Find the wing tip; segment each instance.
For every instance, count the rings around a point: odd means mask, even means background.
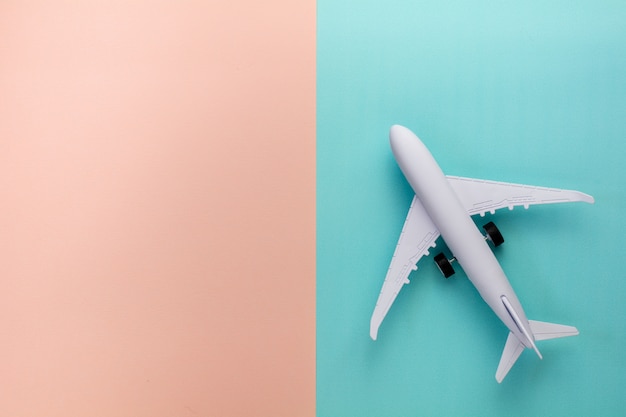
[[[377,335],[378,329],[376,328],[371,328],[370,331],[370,336],[373,341],[376,341],[377,339]]]
[[[595,200],[593,196],[586,194],[583,193],[583,199],[582,201],[590,204],[594,204],[595,202]]]
[[[592,204],[596,203],[594,197],[590,195],[580,191],[570,191],[575,197],[571,200],[569,201],[577,201]]]
[[[376,341],[377,339],[378,330],[380,325],[380,321],[376,320],[375,315],[373,315],[370,324],[370,336],[372,340]]]

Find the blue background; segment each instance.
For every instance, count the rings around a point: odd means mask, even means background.
[[[608,416],[626,414],[626,277],[624,273],[626,109],[626,4],[621,1],[445,1],[408,1],[318,0],[317,78],[317,414],[321,417],[339,416],[492,415]],[[507,242],[496,252],[530,319],[577,325],[579,337],[539,342],[544,361],[527,349],[501,385],[494,377],[508,331],[480,298],[461,270],[450,280],[443,280],[430,257],[422,259],[384,321],[376,343],[369,338],[369,321],[413,194],[392,157],[388,142],[388,127],[396,123],[409,127],[424,141],[447,174],[580,190],[596,197],[596,205],[576,204],[542,206],[498,212],[476,222],[496,221]]]

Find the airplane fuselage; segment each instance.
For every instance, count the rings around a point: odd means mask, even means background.
[[[430,152],[417,136],[403,126],[392,126],[390,140],[393,153],[398,165],[439,231],[441,236],[469,279],[484,300],[507,327],[527,347],[534,347],[534,341],[528,320],[520,303],[504,272],[485,239],[469,215]],[[503,303],[502,296],[506,298],[518,315],[522,328],[520,329]]]

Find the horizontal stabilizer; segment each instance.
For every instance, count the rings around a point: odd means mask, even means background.
[[[504,378],[520,356],[525,347],[523,343],[510,331],[496,373],[496,379],[498,383],[501,383]]]
[[[530,326],[533,334],[536,340],[545,340],[578,335],[579,333],[576,327],[551,323],[529,320]]]
[[[551,323],[529,320],[530,327],[535,341],[544,340],[578,335],[579,333],[576,327]],[[500,383],[508,373],[521,354],[525,347],[523,343],[510,331],[496,373],[496,380]]]

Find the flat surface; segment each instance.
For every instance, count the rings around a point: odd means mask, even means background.
[[[623,415],[626,362],[623,355],[626,284],[623,275],[626,194],[624,190],[626,138],[626,7],[620,2],[433,2],[368,2],[319,0],[318,4],[317,107],[317,416],[545,416]],[[369,321],[413,194],[394,161],[388,143],[388,128],[397,122],[411,128],[424,141],[447,174],[580,190],[595,196],[596,204],[554,205],[498,212],[480,222],[495,221],[507,241],[496,252],[530,319],[574,325],[581,331],[578,337],[538,342],[544,361],[527,349],[500,386],[493,378],[508,332],[483,302],[462,272],[447,281],[441,277],[430,257],[423,259],[385,318],[376,343],[369,338]]]
[[[156,2],[115,0],[70,2],[3,2],[0,6],[0,416],[15,417],[60,417],[311,416],[315,414],[315,289],[314,278],[315,4],[311,1]]]

